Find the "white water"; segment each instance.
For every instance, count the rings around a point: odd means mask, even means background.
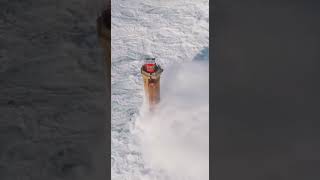
[[[144,104],[140,116],[136,121],[136,127],[135,132],[139,138],[143,157],[146,164],[156,170],[163,171],[173,179],[177,180],[181,179],[204,180],[209,178],[209,88],[208,84],[209,80],[208,68],[207,63],[191,62],[175,68],[172,67],[167,69],[169,72],[163,76],[162,93],[162,100],[155,112],[150,113]]]
[[[188,1],[177,0],[173,1],[137,0],[128,1],[112,0],[112,156],[112,180],[118,180],[187,179],[208,179],[208,88],[208,61],[190,63],[202,51],[207,52],[209,38],[208,27],[208,0]],[[157,58],[157,62],[165,69],[161,81],[161,102],[157,111],[151,115],[144,111],[143,96],[143,86],[140,73],[141,59],[144,54],[151,54]]]

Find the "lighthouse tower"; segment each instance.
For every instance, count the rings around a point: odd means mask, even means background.
[[[163,70],[160,66],[155,63],[155,58],[146,58],[144,64],[141,68],[141,73],[143,78],[144,84],[145,95],[151,109],[152,108],[160,101],[160,76],[163,71]]]
[[[109,9],[105,10],[103,10],[101,14],[97,19],[97,30],[99,38],[100,43],[104,51],[107,63],[110,64],[111,54],[111,10]]]
[[[102,12],[97,19],[97,31],[101,47],[102,47],[104,55],[104,62],[106,79],[107,87],[107,91],[108,91],[107,95],[110,96],[111,88],[111,10],[109,6],[105,6],[102,11]]]

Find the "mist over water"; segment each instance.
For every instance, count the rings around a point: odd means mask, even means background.
[[[205,144],[197,140],[209,141],[201,137],[206,131],[194,130],[188,130],[188,128],[202,128],[202,122],[207,122],[200,115],[205,114],[199,112],[199,120],[193,117],[197,123],[193,123],[191,114],[201,110],[201,99],[207,99],[202,97],[209,88],[200,89],[206,77],[207,68],[203,64],[205,70],[186,70],[194,65],[182,65],[182,63],[189,61],[202,49],[208,46],[209,38],[209,25],[208,21],[209,13],[208,0],[187,1],[183,0],[176,0],[172,1],[166,0],[140,0],[124,1],[112,0],[112,31],[112,41],[111,96],[112,114],[111,151],[112,180],[171,180],[188,179],[180,175],[185,173],[193,179],[203,179],[201,174],[208,174],[204,168],[201,162],[202,155],[209,153],[195,152],[208,149],[193,144]],[[143,89],[143,81],[140,70],[144,57],[149,55],[155,57],[157,62],[165,69],[161,78],[161,102],[157,111],[150,115],[146,112],[145,103],[142,107],[144,94]],[[191,165],[185,164],[194,160]],[[200,134],[195,136],[192,132]],[[204,162],[206,168],[208,163]],[[199,80],[194,81],[198,76]],[[180,65],[173,66],[176,63]]]
[[[193,61],[183,64],[173,65],[165,69],[161,79],[161,101],[154,112],[149,112],[146,102],[141,108],[140,116],[136,119],[136,133],[140,142],[142,155],[146,165],[156,170],[161,171],[168,175],[170,179],[204,180],[209,179],[209,74],[208,61]]]

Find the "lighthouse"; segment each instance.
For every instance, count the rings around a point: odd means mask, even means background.
[[[103,10],[101,14],[97,19],[97,31],[99,38],[100,43],[105,55],[106,60],[104,61],[108,64],[110,64],[111,56],[111,14],[110,9],[106,9],[108,10]]]
[[[142,67],[141,68],[141,72],[143,79],[144,83],[144,87],[146,99],[151,109],[160,101],[160,76],[163,71],[163,69],[155,62],[155,58],[146,58],[144,63]]]
[[[96,21],[98,37],[100,42],[100,44],[103,50],[104,56],[104,62],[107,87],[107,95],[110,96],[111,88],[111,11],[110,6],[104,5],[101,13],[97,19]]]

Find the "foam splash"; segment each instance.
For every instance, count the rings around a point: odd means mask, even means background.
[[[179,180],[204,180],[209,179],[209,74],[208,61],[194,61],[189,63],[174,65],[166,69],[161,80],[161,101],[156,110],[150,113],[145,103],[142,107],[140,114],[136,121],[136,132],[141,145],[141,151],[146,165],[157,171],[161,171],[172,179]]]

